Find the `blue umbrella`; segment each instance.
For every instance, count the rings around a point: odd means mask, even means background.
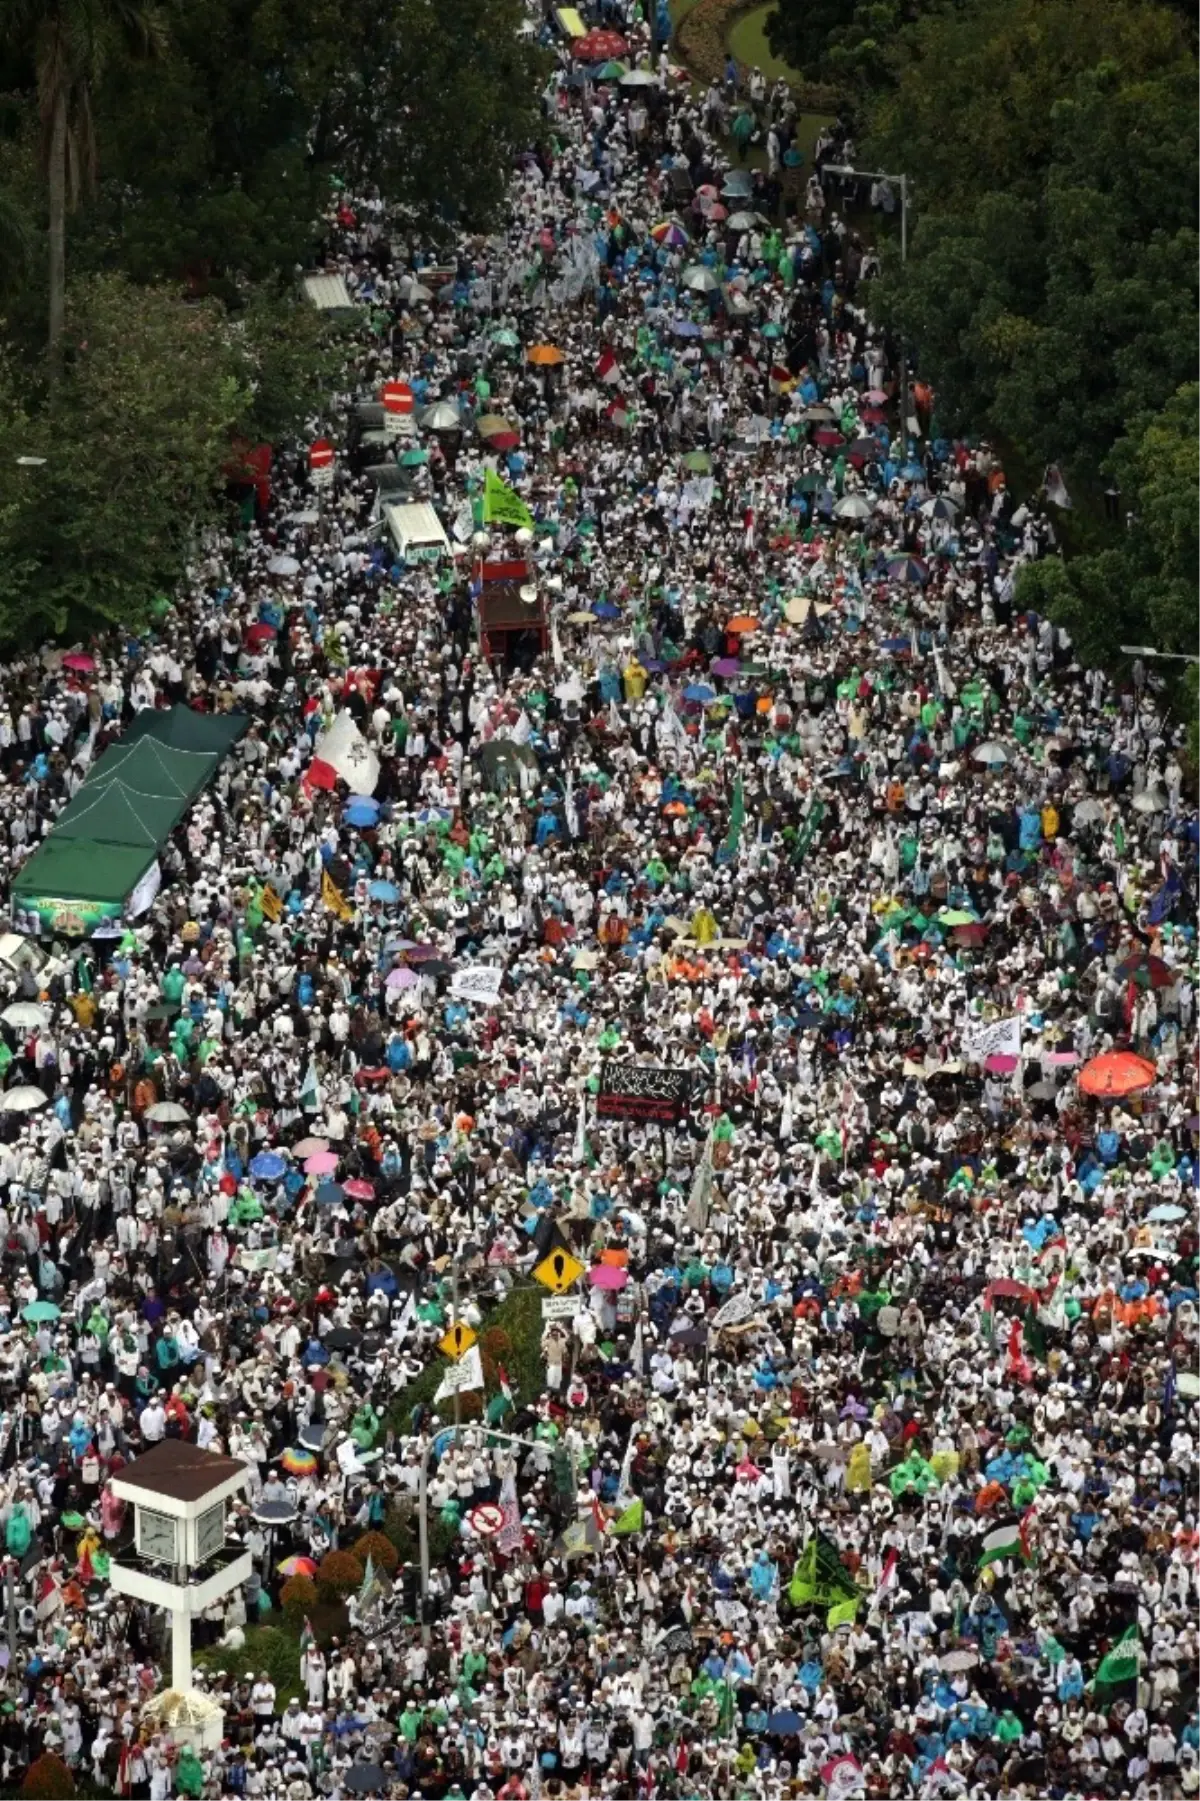
[[[706,704],[715,698],[715,690],[706,684],[691,684],[684,690],[683,697],[685,701]]]
[[[268,1180],[275,1180],[286,1174],[287,1164],[284,1158],[276,1152],[269,1151],[257,1154],[250,1163],[249,1170],[252,1177]]]
[[[343,815],[343,822],[356,827],[371,827],[377,823],[379,814],[379,803],[368,797],[354,797],[345,808]]]
[[[344,1197],[344,1191],[341,1184],[331,1181],[325,1181],[320,1184],[316,1192],[316,1200],[322,1204],[332,1205],[341,1201]]]
[[[701,326],[688,319],[680,319],[673,322],[671,329],[674,335],[687,339],[700,338],[703,334]]]
[[[771,1735],[788,1736],[799,1733],[803,1727],[801,1717],[796,1711],[789,1709],[781,1709],[771,1714],[768,1720],[767,1730]]]
[[[611,603],[602,601],[595,604],[591,609],[594,616],[601,619],[614,619],[620,617],[620,609]]]
[[[399,891],[395,884],[386,880],[375,880],[370,883],[368,889],[368,895],[370,899],[388,903],[393,903],[399,900]]]
[[[1149,1222],[1172,1222],[1187,1217],[1186,1209],[1173,1204],[1160,1204],[1152,1209],[1147,1216]]]
[[[883,640],[881,644],[881,649],[893,654],[911,654],[911,639],[900,637],[894,637]]]

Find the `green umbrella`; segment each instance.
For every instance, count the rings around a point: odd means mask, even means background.
[[[404,453],[400,460],[400,466],[405,467],[414,467],[426,464],[428,460],[428,454],[423,448],[412,448]]]
[[[39,1300],[30,1304],[23,1310],[22,1317],[28,1324],[36,1324],[56,1321],[60,1316],[60,1310],[58,1306],[48,1301]]]
[[[705,450],[694,450],[683,457],[683,466],[691,472],[699,474],[708,474],[711,470],[711,458]]]
[[[520,339],[516,332],[508,328],[501,327],[495,330],[492,335],[492,342],[504,348],[514,349],[519,347]]]

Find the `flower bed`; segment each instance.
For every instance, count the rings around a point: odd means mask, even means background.
[[[743,13],[754,9],[752,0],[700,0],[679,27],[678,44],[688,65],[695,76],[705,81],[722,80],[728,51],[728,32],[734,20]],[[791,82],[790,87],[798,105],[812,111],[835,112],[840,98],[836,89],[819,83]],[[743,76],[749,72],[748,65],[738,62]]]

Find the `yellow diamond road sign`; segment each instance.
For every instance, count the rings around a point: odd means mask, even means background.
[[[448,1356],[456,1360],[462,1357],[476,1342],[476,1332],[468,1325],[460,1322],[451,1326],[440,1341],[439,1348]]]
[[[535,1279],[552,1292],[558,1294],[566,1292],[584,1273],[584,1266],[567,1252],[559,1249],[552,1252],[538,1264],[532,1272]]]

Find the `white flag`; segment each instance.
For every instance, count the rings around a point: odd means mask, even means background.
[[[352,793],[367,796],[373,795],[380,776],[380,761],[360,731],[351,713],[344,709],[337,714],[332,724],[315,745],[314,759],[329,766],[347,785]]]
[[[713,1153],[713,1130],[711,1126],[703,1153],[697,1166],[685,1215],[685,1223],[694,1230],[703,1232],[707,1225],[711,1206],[714,1178]]]

